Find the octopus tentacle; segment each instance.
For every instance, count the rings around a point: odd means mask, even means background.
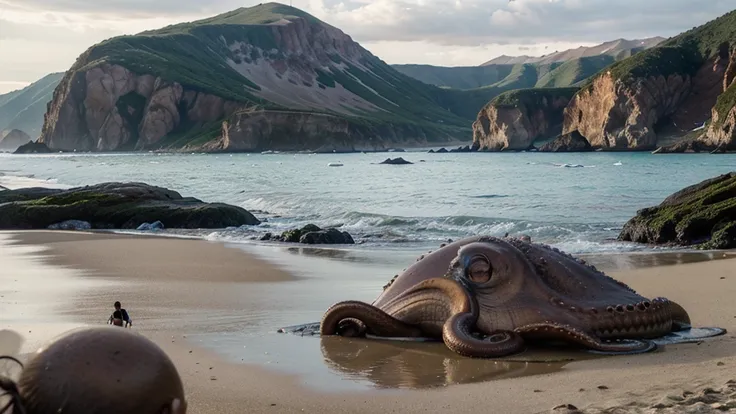
[[[481,358],[500,357],[520,352],[526,347],[521,336],[515,332],[507,331],[498,331],[494,332],[482,339],[477,338],[471,333],[477,319],[470,313],[459,313],[452,316],[445,324],[443,330],[443,340],[448,348],[461,355],[469,357],[477,357]]]
[[[331,306],[325,313],[320,324],[320,335],[327,335],[344,334],[348,336],[356,336],[368,331],[379,336],[393,336],[408,337],[421,336],[420,329],[405,323],[393,317],[375,306],[359,301],[344,301]],[[365,325],[363,329],[360,324]]]
[[[578,344],[588,348],[588,352],[607,355],[636,354],[648,352],[657,349],[656,343],[648,340],[622,339],[615,342],[605,342],[594,336],[581,330],[568,325],[547,322],[527,325],[514,329],[516,333],[542,338],[555,338]]]
[[[461,355],[472,357],[499,357],[519,352],[524,349],[524,342],[520,335],[509,331],[499,331],[493,332],[483,338],[479,338],[474,335],[474,330],[479,314],[477,301],[455,280],[443,278],[433,278],[419,283],[385,305],[386,309],[391,309],[392,313],[397,311],[396,307],[399,303],[403,304],[410,303],[414,300],[440,300],[451,315],[442,326],[442,338],[448,348]],[[439,291],[442,295],[432,295],[432,291]]]
[[[679,331],[686,330],[691,328],[691,323],[689,315],[685,309],[680,305],[674,301],[668,300],[668,306],[670,310],[671,314],[672,324],[672,331]]]

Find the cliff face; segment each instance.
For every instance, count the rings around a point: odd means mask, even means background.
[[[572,87],[546,90],[521,90],[509,92],[498,97],[485,106],[480,112],[477,119],[473,124],[473,144],[483,151],[522,150],[530,148],[536,139],[557,135],[561,132],[563,111],[575,90]]]
[[[579,132],[596,149],[621,150],[649,150],[657,148],[658,132],[675,135],[689,133],[712,117],[711,108],[718,111],[719,121],[712,124],[717,128],[728,124],[728,111],[733,105],[723,101],[724,85],[731,83],[736,73],[733,48],[736,43],[736,10],[668,40],[654,48],[643,51],[629,58],[612,65],[585,85],[565,110],[563,133]],[[711,140],[722,142],[724,134],[714,130],[707,133]],[[694,149],[699,146],[679,146]]]
[[[65,76],[49,105],[40,142],[57,150],[108,151],[151,148],[180,125],[183,119],[194,122],[209,122],[218,120],[237,106],[216,96],[186,89],[176,82],[171,83],[148,74],[137,75],[121,66],[104,63],[85,71],[74,72]]]
[[[393,125],[383,125],[379,127],[358,124],[337,116],[318,113],[279,111],[239,111],[222,123],[222,128],[219,138],[201,145],[193,145],[182,148],[187,151],[224,152],[245,152],[269,150],[290,151],[342,152],[383,150],[399,144],[420,145],[427,142],[427,137],[423,130]],[[452,137],[448,135],[446,139],[451,142]]]
[[[724,74],[723,81],[724,92],[719,97],[712,111],[711,123],[705,133],[696,140],[714,150],[736,151],[736,50],[734,50],[731,55],[730,63]]]
[[[630,84],[615,79],[609,72],[594,79],[591,87],[578,93],[564,111],[564,119],[563,134],[577,131],[589,141],[592,147],[607,149],[651,149],[655,147],[657,138],[654,128],[656,123],[664,118],[673,114],[691,90],[691,78],[675,74],[666,77],[661,75],[637,80]]]

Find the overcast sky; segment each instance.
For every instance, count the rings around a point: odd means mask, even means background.
[[[540,55],[555,51],[621,38],[638,38],[656,36],[671,36],[705,22],[736,8],[736,0],[292,0],[294,5],[343,30],[373,53],[389,63],[423,63],[448,66],[476,65],[500,55]],[[19,88],[51,72],[65,71],[86,48],[104,39],[121,34],[131,34],[173,23],[198,19],[244,6],[256,5],[260,1],[242,0],[0,0],[0,93]]]

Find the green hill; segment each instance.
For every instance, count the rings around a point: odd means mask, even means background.
[[[28,134],[33,138],[37,138],[41,132],[44,120],[43,116],[46,110],[47,103],[51,101],[54,89],[62,78],[63,73],[54,73],[48,75],[26,87],[22,89],[10,92],[6,94],[0,95],[0,136],[3,131],[9,131],[15,129],[20,130]]]
[[[600,56],[579,58],[566,62],[540,78],[534,87],[546,88],[553,87],[569,87],[577,84],[600,71],[614,62],[614,58],[608,55],[602,55]]]
[[[656,75],[666,76],[673,74],[694,75],[701,66],[709,59],[719,54],[723,54],[727,56],[736,43],[736,9],[712,21],[683,33],[664,42],[654,48],[648,49],[629,58],[616,63],[609,68],[613,77],[617,79],[628,80]]]
[[[628,40],[619,39],[590,47],[583,47],[552,53],[541,57],[521,56],[514,57],[501,56],[478,66],[458,67],[446,67],[427,65],[391,65],[396,69],[425,83],[447,88],[466,89],[489,87],[500,88],[501,92],[512,89],[538,87],[564,87],[571,86],[595,74],[603,68],[617,61],[625,59],[638,53],[656,46],[666,39],[659,37]]]
[[[329,122],[337,128],[330,133],[343,144],[356,137],[399,143],[405,141],[445,142],[470,139],[472,121],[479,107],[471,111],[468,102],[492,99],[493,91],[451,91],[423,83],[396,70],[363,48],[343,32],[298,9],[276,3],[266,3],[255,7],[243,8],[202,20],[178,24],[129,36],[116,37],[93,46],[80,56],[61,82],[51,108],[53,114],[74,113],[66,117],[51,116],[54,121],[45,125],[42,141],[51,147],[65,149],[156,148],[174,143],[178,147],[204,144],[222,138],[223,121],[233,122],[235,112],[242,123],[244,114],[268,114],[269,121],[275,119],[275,111],[301,114],[301,122],[309,122],[310,114],[325,114],[333,117],[311,116],[313,122]],[[123,67],[130,81],[117,85],[115,108],[104,108],[94,124],[73,112],[82,94],[108,93],[91,87],[76,86],[84,74],[114,78],[110,72]],[[149,103],[167,93],[166,102],[174,100],[165,113],[154,113]],[[226,103],[210,110],[204,107],[204,99],[222,98]],[[320,132],[301,130],[307,141]],[[114,123],[107,122],[110,117],[123,119]],[[163,127],[154,119],[164,116]],[[335,122],[348,122],[342,127],[336,127]],[[117,129],[123,123],[122,132]]]

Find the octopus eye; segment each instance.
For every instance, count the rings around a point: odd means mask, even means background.
[[[466,277],[471,281],[475,283],[486,283],[491,279],[492,273],[492,267],[489,260],[484,256],[475,256],[470,259],[468,266],[466,268]]]

